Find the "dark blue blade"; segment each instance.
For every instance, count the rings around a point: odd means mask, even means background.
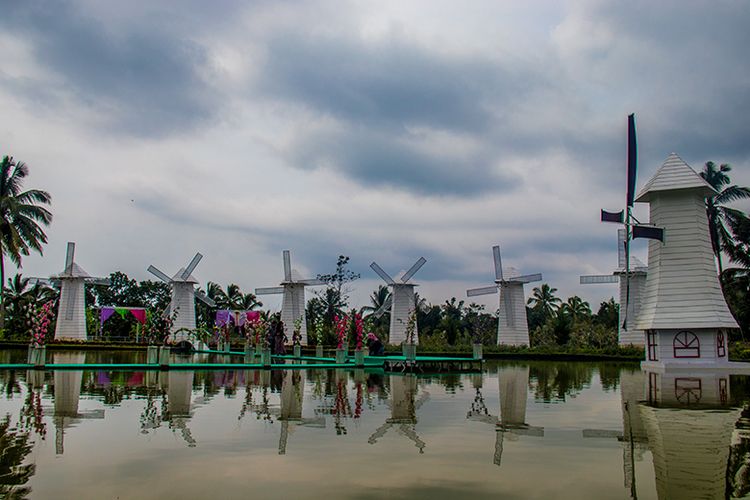
[[[623,224],[624,220],[624,211],[614,213],[608,212],[604,210],[601,210],[601,222],[611,222]]]
[[[632,232],[633,238],[638,238],[655,239],[664,242],[664,229],[651,226],[638,225],[634,225]]]
[[[628,146],[627,169],[627,207],[633,207],[636,185],[637,167],[637,147],[634,114],[630,114],[628,117]]]

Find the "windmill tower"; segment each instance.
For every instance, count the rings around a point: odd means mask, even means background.
[[[503,271],[500,250],[498,245],[492,247],[494,260],[495,276],[495,285],[474,289],[467,290],[467,297],[494,294],[500,290],[500,303],[498,321],[498,345],[529,345],[529,336],[526,312],[526,303],[523,285],[526,283],[542,281],[542,273],[526,275],[519,275],[515,269],[510,268]]]
[[[610,275],[588,275],[580,276],[580,284],[587,284],[619,283],[619,300],[620,308],[618,326],[618,337],[620,345],[634,345],[641,346],[645,345],[645,335],[643,331],[634,328],[635,321],[640,311],[641,297],[645,285],[648,267],[636,257],[630,254],[630,264],[628,272],[625,263],[625,251],[626,229],[618,229],[618,268]],[[629,317],[633,319],[629,324],[625,319]],[[627,299],[629,282],[629,300]]]
[[[195,303],[195,297],[211,307],[216,307],[215,302],[201,292],[196,292],[193,286],[199,282],[191,275],[202,258],[202,254],[197,253],[185,268],[182,268],[171,278],[151,264],[147,270],[160,279],[171,286],[172,291],[169,312],[178,311],[172,329],[174,342],[189,341],[189,335],[185,330],[195,330],[196,326]]]
[[[87,340],[85,298],[85,284],[109,285],[110,281],[106,278],[91,278],[79,265],[74,262],[75,242],[68,242],[64,272],[52,277],[52,281],[60,281],[60,296],[55,333],[55,339]]]
[[[419,285],[408,282],[414,275],[426,262],[426,258],[420,257],[410,269],[404,273],[398,283],[389,275],[376,263],[372,262],[370,266],[387,284],[392,290],[390,300],[383,304],[382,310],[375,313],[379,315],[389,307],[391,311],[390,317],[389,344],[402,344],[406,339],[406,332],[410,314],[416,307],[415,300],[414,287]],[[417,326],[415,323],[414,343],[418,345],[418,333]]]
[[[718,278],[709,232],[708,220],[705,208],[705,198],[713,195],[717,192],[678,156],[673,152],[637,196],[636,201],[649,203],[651,223],[664,227],[667,237],[664,243],[652,240],[649,244],[649,270],[636,327],[647,332],[647,366],[663,368],[670,365],[728,366],[727,330],[739,328],[726,303]]]
[[[283,257],[284,280],[279,287],[272,287],[256,288],[255,295],[283,294],[282,302],[281,317],[284,327],[284,333],[291,342],[295,321],[301,318],[301,344],[307,344],[307,335],[305,305],[306,305],[304,290],[306,286],[312,286],[326,284],[322,280],[316,279],[300,279],[296,270],[292,269],[291,265],[290,250],[283,250]]]

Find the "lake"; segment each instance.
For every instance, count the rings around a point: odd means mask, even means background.
[[[742,411],[750,395],[748,378],[717,373],[659,374],[641,372],[638,363],[539,362],[487,362],[483,374],[409,375],[360,370],[64,371],[0,371],[0,492],[20,498],[90,499],[195,498],[393,498],[397,499],[498,498],[737,498],[750,493],[750,411]],[[143,352],[54,352],[54,362],[144,362]],[[1,362],[23,361],[25,351],[0,352]]]

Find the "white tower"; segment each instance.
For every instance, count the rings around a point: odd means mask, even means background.
[[[389,275],[376,263],[372,262],[370,266],[388,285],[391,289],[391,293],[390,300],[385,303],[382,308],[384,312],[390,306],[390,318],[389,343],[394,345],[403,343],[406,339],[406,332],[410,314],[416,307],[415,300],[414,287],[419,285],[413,284],[408,282],[415,273],[426,263],[426,259],[420,257],[410,269],[403,274],[398,283]],[[418,329],[415,323],[414,340],[414,344],[418,344]],[[380,314],[383,312],[379,311],[375,314]]]
[[[636,328],[646,331],[646,359],[645,366],[662,369],[670,365],[726,366],[728,362],[728,329],[739,328],[727,306],[719,282],[711,243],[705,206],[705,198],[717,192],[680,158],[673,152],[637,196],[636,201],[650,203],[650,223],[664,228],[664,243],[654,240],[649,242],[649,269]]]
[[[92,278],[79,266],[74,262],[75,242],[68,242],[67,249],[65,267],[64,271],[51,279],[60,282],[60,296],[55,333],[55,339],[87,340],[85,297],[85,283],[105,285],[111,284],[108,278]]]
[[[308,344],[306,321],[306,313],[305,309],[306,303],[304,290],[306,286],[312,286],[326,284],[322,280],[316,279],[300,279],[297,272],[291,268],[290,250],[283,250],[284,280],[279,287],[272,287],[256,288],[255,295],[283,294],[281,313],[281,318],[284,325],[285,334],[291,343],[294,326],[294,322],[301,318],[301,344]]]
[[[618,324],[618,337],[620,345],[634,345],[641,346],[645,345],[645,333],[641,330],[637,330],[634,326],[640,310],[642,293],[645,286],[648,267],[636,257],[630,254],[629,281],[625,279],[627,272],[626,267],[625,246],[626,234],[625,229],[618,229],[618,269],[611,275],[588,275],[580,276],[580,284],[589,284],[619,283],[619,302],[620,308]],[[629,287],[629,301],[628,298],[628,285]]]
[[[197,253],[186,267],[181,269],[171,278],[151,264],[147,270],[166,283],[170,285],[172,290],[169,313],[178,311],[172,329],[174,342],[188,341],[192,340],[187,331],[196,330],[195,298],[199,299],[211,307],[215,307],[216,303],[201,292],[196,292],[193,286],[199,282],[191,275],[202,258],[202,254]]]
[[[523,284],[542,280],[542,273],[519,276],[517,271],[511,267],[503,271],[500,250],[498,245],[492,247],[494,260],[495,276],[495,285],[474,289],[467,290],[468,297],[492,294],[497,293],[500,289],[500,303],[498,321],[498,345],[511,345],[516,346],[529,345],[529,336],[526,312],[526,302]]]

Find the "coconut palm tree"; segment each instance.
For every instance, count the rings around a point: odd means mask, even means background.
[[[552,317],[560,305],[561,303],[561,299],[555,295],[557,288],[551,287],[548,284],[544,283],[539,287],[534,287],[531,296],[526,303],[538,311],[540,311],[545,318]]]
[[[22,261],[22,256],[28,256],[32,250],[42,253],[42,245],[48,241],[42,227],[50,224],[53,214],[41,205],[48,205],[52,202],[50,195],[45,191],[33,189],[21,192],[23,181],[29,174],[29,168],[22,162],[18,162],[5,155],[0,163],[0,215],[2,219],[0,223],[0,284],[5,283],[4,260],[6,255],[17,267],[21,267]],[[0,286],[0,325],[2,322],[4,307],[4,294]]]
[[[582,319],[585,319],[590,317],[592,313],[589,303],[577,296],[573,296],[568,298],[567,302],[563,303],[558,310],[558,314],[562,314],[568,316],[572,321],[574,323]]]
[[[370,297],[371,305],[365,306],[364,305],[362,309],[365,314],[371,314],[379,310],[386,302],[390,298],[391,294],[388,286],[384,285],[380,285],[377,290],[372,293]],[[390,314],[390,311],[385,311],[384,314]]]
[[[722,257],[722,251],[726,253],[732,261],[742,260],[742,256],[748,258],[742,247],[738,248],[732,229],[745,226],[748,217],[739,210],[729,208],[726,204],[736,201],[750,198],[750,188],[730,184],[730,179],[727,173],[731,171],[731,165],[722,163],[718,168],[714,162],[708,161],[705,165],[704,169],[700,174],[705,181],[718,191],[717,195],[706,199],[706,207],[713,250],[718,260],[719,273],[723,272]]]

